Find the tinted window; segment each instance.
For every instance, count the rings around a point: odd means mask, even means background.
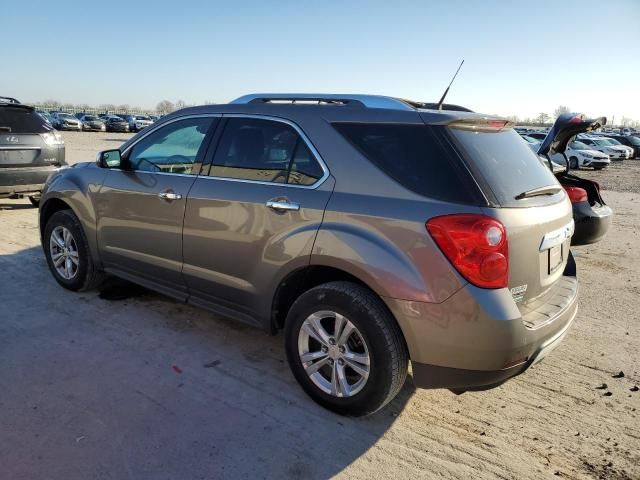
[[[8,106],[0,107],[0,133],[43,133],[51,130],[51,128],[44,119],[33,110],[24,108],[16,108]]]
[[[203,145],[204,138],[214,119],[210,117],[201,117],[182,120],[173,122],[160,128],[144,138],[134,145],[128,157],[129,167],[135,170],[142,171],[188,174],[192,173],[193,166]]]
[[[473,197],[470,192],[468,179],[451,149],[446,148],[441,137],[436,128],[422,125],[351,123],[337,123],[333,126],[377,167],[406,188],[424,196],[455,202],[470,203]],[[522,140],[518,140],[522,147],[528,149]]]
[[[227,123],[212,163],[210,174],[212,176],[267,182],[311,185],[323,176],[323,171],[296,130],[288,124],[276,121],[250,118],[230,118]]]
[[[525,143],[521,141],[518,134],[512,129],[493,132],[482,132],[449,128],[465,157],[475,172],[482,176],[500,204],[504,206],[527,206],[536,201],[532,198],[529,202],[514,200],[517,195],[535,188],[558,184],[551,171],[540,162],[538,157]],[[545,202],[544,197],[535,197],[541,202]]]

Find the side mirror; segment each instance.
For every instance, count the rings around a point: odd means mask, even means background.
[[[106,150],[98,153],[97,159],[97,163],[99,167],[104,168],[120,168],[122,163],[121,154],[117,148],[113,150]]]

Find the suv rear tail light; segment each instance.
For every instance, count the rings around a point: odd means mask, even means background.
[[[572,204],[577,203],[584,202],[588,200],[588,196],[586,190],[582,188],[578,187],[570,186],[564,186],[565,189],[569,197]]]
[[[490,217],[474,214],[455,214],[431,218],[426,224],[426,228],[440,249],[461,275],[471,283],[481,288],[507,288],[509,267],[508,256],[508,242],[505,228],[502,223]]]

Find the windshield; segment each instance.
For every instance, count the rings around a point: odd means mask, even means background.
[[[633,145],[636,146],[640,146],[640,138],[633,136],[629,136],[625,138]]]
[[[84,116],[84,120],[87,121],[94,121],[98,120],[98,118],[94,116],[86,115],[88,116]]]
[[[141,115],[139,115],[134,117],[136,118],[134,119],[139,120],[150,120],[150,117]]]
[[[589,146],[579,141],[573,141],[569,146],[569,148],[576,150],[588,150],[589,148]]]
[[[620,143],[618,140],[611,138],[604,139],[609,142],[610,145],[621,145],[621,141]]]
[[[539,140],[526,135],[523,135],[522,138],[528,142],[531,143],[540,143],[540,141]]]
[[[73,119],[75,120],[76,118],[69,114],[63,113],[57,115],[60,116],[58,117],[65,119]]]
[[[536,202],[548,202],[550,198],[540,197],[532,198],[527,201],[515,200],[517,196],[527,191],[546,186],[557,185],[557,181],[551,171],[540,160],[527,144],[519,140],[519,135],[512,129],[493,132],[480,132],[450,128],[449,130],[461,148],[463,154],[476,174],[484,178],[500,205],[514,207],[521,207],[530,206]]]

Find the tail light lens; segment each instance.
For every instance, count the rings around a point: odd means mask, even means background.
[[[432,218],[426,224],[426,228],[440,249],[461,275],[471,283],[481,288],[505,288],[508,284],[508,242],[505,228],[501,222],[487,216],[474,214],[455,214]]]
[[[570,199],[571,203],[578,203],[587,201],[588,197],[585,189],[579,187],[569,186],[564,186],[565,189]]]

